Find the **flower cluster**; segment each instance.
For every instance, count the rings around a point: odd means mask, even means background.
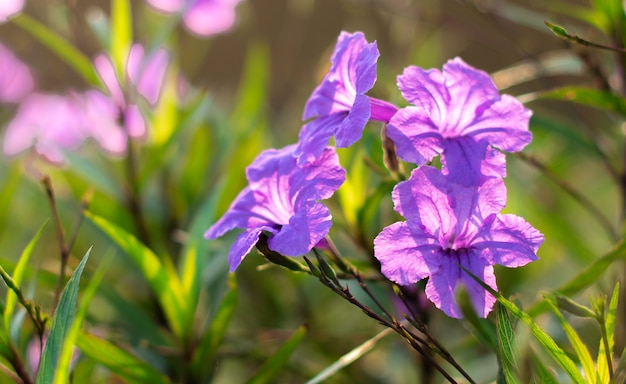
[[[236,227],[245,230],[237,239],[230,252],[231,271],[235,269],[257,241],[262,231],[269,232],[269,248],[290,257],[306,254],[327,234],[331,224],[329,211],[316,200],[328,198],[342,184],[344,177],[333,148],[326,146],[332,136],[337,147],[347,147],[358,141],[366,124],[372,119],[387,124],[386,134],[395,144],[398,158],[418,165],[407,180],[396,184],[392,194],[395,210],[407,220],[385,227],[374,241],[374,256],[380,261],[382,274],[397,284],[408,285],[429,277],[425,293],[429,300],[451,317],[463,317],[455,298],[458,289],[462,284],[469,293],[473,307],[480,316],[487,317],[496,299],[471,277],[469,272],[497,290],[493,266],[519,267],[537,259],[536,253],[543,240],[542,234],[518,216],[500,213],[506,203],[506,190],[502,177],[506,175],[505,152],[521,151],[533,138],[527,127],[532,113],[513,97],[501,94],[487,73],[473,68],[459,58],[448,61],[442,71],[409,66],[398,78],[398,89],[411,105],[400,109],[389,103],[366,95],[376,82],[376,64],[379,54],[376,43],[368,43],[361,32],[350,34],[342,31],[332,56],[330,70],[308,100],[303,117],[306,121],[300,132],[298,143],[281,150],[270,150],[261,154],[247,170],[249,185],[238,197],[227,212],[205,235],[213,239]],[[441,160],[441,171],[427,164],[438,154]]]
[[[94,60],[96,70],[106,88],[106,94],[93,88],[84,92],[70,92],[64,95],[50,94],[35,92],[29,93],[32,86],[30,72],[9,60],[8,56],[0,48],[0,61],[7,70],[2,74],[14,82],[5,88],[6,98],[19,94],[22,98],[17,113],[7,126],[3,144],[3,152],[10,157],[32,147],[52,164],[63,164],[65,157],[63,152],[76,150],[86,139],[92,139],[108,153],[120,155],[126,152],[129,137],[136,138],[145,136],[146,124],[137,104],[137,96],[144,97],[149,104],[154,104],[158,99],[168,60],[167,51],[160,49],[147,56],[142,46],[135,44],[130,48],[123,83],[130,85],[122,89],[119,78],[109,58],[104,55],[97,56]]]

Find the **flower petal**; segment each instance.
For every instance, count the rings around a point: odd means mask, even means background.
[[[492,266],[484,262],[485,261],[465,249],[457,253],[449,255],[441,259],[440,268],[432,274],[426,286],[426,295],[437,307],[449,316],[455,318],[463,318],[462,313],[456,301],[457,291],[460,283],[466,288],[474,308],[479,316],[486,317],[491,310],[496,299],[459,267],[461,265],[497,291],[495,279]]]
[[[545,238],[538,230],[534,228],[522,218],[512,214],[502,214],[494,217],[492,221],[487,223],[483,229],[477,236],[473,243],[473,247],[480,250],[482,258],[491,264],[498,264],[512,268],[521,266],[538,259],[536,253]]]
[[[294,155],[298,160],[298,164],[302,165],[313,161],[319,157],[328,144],[330,139],[336,130],[342,123],[346,115],[337,113],[326,116],[319,117],[303,126],[300,131],[297,147],[294,151]]]
[[[439,268],[440,256],[437,241],[429,233],[417,231],[404,222],[397,222],[385,228],[374,240],[374,254],[381,264],[381,272],[390,280],[402,285],[412,284],[428,276]]]
[[[463,130],[463,134],[471,136],[477,140],[483,140],[487,141],[492,145],[502,150],[509,152],[514,152],[522,150],[532,139],[532,133],[528,130],[529,122],[532,112],[524,107],[518,100],[511,96],[503,94],[500,100],[492,104],[479,116]]]
[[[269,248],[277,252],[286,256],[300,256],[309,252],[321,240],[327,235],[332,224],[332,219],[327,207],[320,203],[312,201],[308,202],[306,209],[300,212],[296,212],[290,219],[288,225],[282,226],[275,236],[271,237],[268,242]]]
[[[420,165],[426,164],[443,151],[443,138],[440,133],[438,127],[433,123],[427,110],[422,108],[410,106],[399,110],[393,116],[390,120],[387,126],[387,136],[395,143],[397,154],[402,160]]]

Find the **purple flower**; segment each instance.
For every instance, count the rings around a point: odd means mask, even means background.
[[[353,33],[341,32],[331,59],[331,67],[319,86],[315,89],[306,104],[303,119],[307,120],[316,117],[316,119],[303,126],[299,136],[299,143],[295,153],[300,164],[313,160],[319,156],[328,143],[329,138],[334,135],[336,146],[341,147],[348,147],[360,139],[365,126],[370,119],[387,122],[396,111],[396,107],[384,101],[370,98],[364,94],[373,87],[376,80],[376,65],[379,54],[376,43],[367,43],[362,32]]]
[[[29,93],[34,89],[34,81],[30,70],[27,65],[22,62],[8,49],[4,45],[0,44],[0,102],[6,102],[15,103],[20,101]]]
[[[493,265],[498,264],[508,267],[519,267],[537,259],[536,253],[543,240],[543,235],[517,215],[499,213],[506,201],[506,189],[501,178],[490,178],[479,186],[465,186],[450,182],[449,178],[433,167],[423,166],[415,170],[407,181],[401,182],[393,190],[394,209],[406,218],[406,222],[397,222],[385,228],[374,241],[376,258],[380,261],[382,273],[389,279],[401,285],[409,285],[429,276],[425,291],[429,300],[449,316],[458,318],[463,317],[455,300],[456,289],[460,284],[464,285],[470,296],[472,304],[480,316],[487,317],[496,299],[472,279],[460,266],[464,267],[494,289],[497,289]]]
[[[146,124],[136,103],[135,93],[143,97],[152,105],[158,101],[162,84],[168,63],[168,54],[164,49],[160,49],[146,57],[143,46],[135,44],[131,47],[126,65],[123,83],[133,85],[123,90],[111,59],[104,55],[99,55],[94,60],[95,66],[113,101],[118,108],[118,114],[130,137],[142,137],[146,131]]]
[[[234,26],[236,19],[235,7],[243,0],[148,0],[148,3],[156,9],[166,13],[182,13],[183,21],[186,28],[193,33],[200,36],[207,37],[229,31]]]
[[[6,22],[10,17],[14,16],[20,12],[24,6],[24,0],[0,0],[0,23]]]
[[[508,95],[500,95],[494,83],[487,73],[474,69],[458,57],[444,64],[443,72],[436,69],[424,70],[414,66],[407,67],[398,78],[398,85],[405,99],[414,105],[398,111],[391,119],[387,128],[387,134],[395,142],[398,156],[406,161],[422,165],[433,159],[438,154],[442,154],[443,170],[446,174],[454,172],[458,182],[465,184],[479,184],[484,176],[504,176],[505,170],[503,155],[494,152],[491,146],[510,152],[520,151],[531,141],[532,136],[528,129],[529,120],[532,113],[513,97]]]
[[[80,101],[80,96],[73,94],[67,97],[56,95],[50,95],[38,93],[32,93],[22,101],[16,115],[8,124],[3,143],[3,152],[9,156],[15,155],[31,147],[38,153],[54,164],[62,164],[64,160],[63,152],[67,150],[76,150],[88,136],[86,129],[87,125],[80,104],[75,101]]]
[[[267,150],[260,154],[246,170],[249,185],[239,194],[225,215],[206,232],[205,237],[212,240],[237,227],[246,230],[238,236],[229,253],[230,270],[234,271],[256,243],[262,231],[271,233],[268,243],[269,248],[286,256],[299,256],[307,253],[326,236],[332,224],[329,210],[317,200],[329,198],[345,180],[345,172],[339,164],[338,156],[333,148],[327,147],[317,160],[299,167],[293,154],[296,145],[292,145],[279,150],[273,149]]]

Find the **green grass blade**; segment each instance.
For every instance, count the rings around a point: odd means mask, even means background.
[[[44,347],[36,380],[36,384],[50,384],[54,382],[55,374],[61,353],[67,336],[74,321],[76,313],[80,280],[85,265],[89,257],[91,251],[91,247],[83,258],[65,287],[62,293],[59,303],[52,321],[51,328]]]
[[[47,224],[47,220],[40,228],[21,254],[20,258],[12,274],[13,279],[18,287],[21,285],[31,255],[35,245],[40,237]],[[9,289],[7,292],[6,300],[3,317],[4,317],[4,326],[6,331],[10,333],[10,326],[17,301],[17,295],[13,290]]]
[[[85,211],[86,216],[99,228],[106,234],[135,262],[158,299],[167,318],[169,324],[173,331],[181,339],[183,335],[185,314],[187,302],[182,290],[179,278],[175,270],[170,267],[168,263],[162,263],[156,255],[128,232],[103,218]]]
[[[497,321],[496,325],[498,340],[499,361],[508,384],[516,384],[520,383],[519,376],[519,369],[516,362],[519,351],[513,325],[507,311],[503,308],[501,304],[497,304],[495,309]]]
[[[132,28],[133,22],[132,18],[130,0],[111,0],[111,35],[110,39],[111,43],[111,57],[123,84],[125,80],[125,73],[126,63],[130,47],[132,43]]]
[[[211,223],[215,216],[217,210],[217,206],[223,187],[223,182],[213,190],[211,197],[200,208],[191,226],[188,240],[183,250],[180,271],[181,269],[181,280],[183,292],[187,298],[189,304],[187,308],[185,327],[189,329],[193,326],[193,322],[202,284],[202,274],[209,260],[208,254],[209,246],[209,242],[204,237],[204,233]],[[206,282],[210,285],[213,282]]]
[[[596,260],[585,269],[569,281],[555,291],[565,296],[571,296],[581,291],[598,280],[598,279],[608,268],[614,262],[626,258],[626,241],[623,240],[618,243],[606,254]],[[549,307],[545,301],[541,301],[533,306],[527,311],[529,315],[534,316],[549,309]]]
[[[97,289],[104,277],[106,271],[111,260],[110,256],[101,263],[93,276],[89,280],[87,287],[83,290],[81,300],[77,310],[76,315],[67,335],[64,342],[56,369],[54,380],[54,384],[64,384],[68,382],[69,378],[71,364],[75,349],[75,344],[83,324],[90,303],[95,295]]]
[[[545,92],[540,95],[543,98],[569,101],[580,104],[597,108],[606,111],[616,113],[622,116],[626,116],[626,98],[609,92],[595,89],[576,86],[567,86],[562,88]]]
[[[196,377],[204,378],[203,382],[209,379],[213,371],[216,362],[217,352],[236,307],[238,299],[238,291],[234,274],[230,274],[229,279],[229,289],[225,295],[219,308],[211,324],[202,337],[193,360],[193,370]]]
[[[545,299],[548,304],[563,328],[569,341],[577,355],[589,384],[595,383],[596,374],[595,365],[588,349],[574,329],[567,321],[561,313],[553,301],[553,297],[546,297]]]
[[[145,362],[139,359],[133,355],[109,342],[92,335],[85,333],[80,333],[77,339],[77,345],[83,354],[106,367],[112,372],[132,383],[168,384],[171,381],[164,375]]]
[[[70,43],[50,29],[36,20],[24,13],[22,13],[11,19],[14,23],[27,32],[56,54],[68,64],[91,85],[97,85],[101,83],[92,65],[92,61]]]
[[[533,369],[533,375],[535,378],[535,383],[540,384],[559,384],[553,372],[547,368],[542,360],[531,350],[530,355],[532,365]]]
[[[619,282],[615,285],[609,306],[608,311],[604,320],[604,328],[606,331],[606,335],[603,335],[603,339],[599,347],[597,366],[598,373],[603,383],[609,382],[611,377],[611,372],[608,365],[609,364],[608,360],[612,360],[612,353],[615,341],[614,338],[616,315],[617,315],[617,308],[619,293]],[[609,349],[605,348],[605,342]]]
[[[390,328],[386,328],[370,339],[360,345],[341,357],[335,362],[314,377],[307,381],[306,384],[317,384],[322,382],[334,374],[341,369],[349,365],[360,358],[375,347],[378,341],[385,337],[387,335],[394,331]]]
[[[259,384],[272,383],[276,382],[276,378],[282,370],[297,347],[300,344],[307,332],[307,327],[303,325],[296,330],[293,334],[277,351],[260,369],[248,382],[250,384]]]
[[[575,364],[547,333],[540,328],[533,320],[531,316],[517,307],[514,303],[508,300],[461,265],[460,267],[480,285],[494,296],[502,305],[507,310],[514,316],[528,327],[535,338],[543,348],[564,370],[571,379],[573,383],[582,384],[586,383]]]

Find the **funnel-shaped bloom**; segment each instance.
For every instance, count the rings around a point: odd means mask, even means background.
[[[504,159],[502,155],[495,152],[491,147],[510,152],[520,151],[531,141],[532,136],[528,129],[529,120],[532,113],[513,97],[508,95],[500,95],[494,83],[487,73],[474,69],[459,58],[455,58],[444,65],[442,72],[436,69],[424,70],[414,66],[407,67],[398,78],[398,85],[405,99],[414,105],[398,111],[391,119],[387,127],[387,134],[395,143],[398,156],[406,161],[422,165],[433,159],[438,154],[442,154],[443,173],[455,173],[456,181],[467,185],[481,183],[485,176],[503,176],[505,172]]]
[[[199,36],[207,37],[229,31],[234,25],[236,21],[236,6],[243,0],[148,0],[148,3],[156,9],[166,13],[181,13],[185,27],[191,32]]]
[[[134,44],[130,50],[124,74],[126,86],[124,91],[121,86],[115,69],[109,57],[102,55],[97,56],[94,60],[96,70],[106,87],[113,101],[119,109],[119,119],[126,128],[130,137],[142,137],[146,132],[145,122],[136,103],[137,96],[143,97],[151,105],[157,103],[168,62],[168,54],[164,49],[160,49],[149,55],[145,55],[144,48],[138,44]]]
[[[23,9],[24,5],[24,0],[0,0],[0,23],[4,23],[11,17],[17,14]]]
[[[303,126],[300,132],[298,146],[295,153],[300,164],[313,160],[319,156],[328,143],[329,139],[334,136],[337,147],[348,147],[360,139],[365,126],[370,119],[387,122],[397,109],[395,106],[380,100],[370,98],[364,94],[373,87],[376,80],[376,65],[379,54],[376,43],[367,43],[362,32],[353,33],[341,32],[331,59],[331,67],[319,86],[315,89],[307,102],[303,116],[304,120],[317,118]]]
[[[329,210],[317,200],[329,198],[345,180],[345,172],[341,167],[334,149],[329,147],[325,149],[317,160],[299,167],[293,154],[295,144],[279,150],[273,149],[267,150],[260,154],[246,170],[249,184],[237,197],[223,217],[206,231],[205,238],[214,239],[235,228],[240,228],[246,230],[238,236],[229,253],[230,270],[234,271],[258,241],[260,233],[264,231],[271,233],[268,243],[269,248],[285,256],[299,256],[307,253],[326,236],[332,224]]]
[[[21,61],[8,49],[4,45],[0,44],[0,102],[7,102],[14,103],[18,102],[34,89],[34,81],[30,70],[27,65]]]
[[[401,182],[393,190],[394,209],[406,218],[406,222],[397,222],[385,228],[375,239],[375,257],[380,261],[382,273],[389,279],[401,285],[409,285],[429,276],[425,291],[429,300],[449,316],[459,318],[462,314],[455,300],[458,286],[464,286],[478,315],[486,318],[496,299],[469,276],[461,267],[465,268],[493,288],[497,289],[493,265],[498,264],[508,267],[519,267],[537,259],[536,253],[543,240],[543,235],[517,215],[499,213],[506,201],[506,189],[501,178],[490,178],[479,186],[463,186],[452,182],[436,168],[423,166],[415,170],[407,181]]]

